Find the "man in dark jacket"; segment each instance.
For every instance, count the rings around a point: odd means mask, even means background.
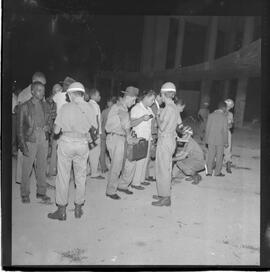
[[[227,107],[225,102],[220,102],[217,110],[210,114],[207,121],[206,129],[206,133],[205,137],[207,146],[208,144],[207,167],[207,175],[212,177],[213,166],[216,158],[215,176],[221,176],[219,177],[225,176],[221,172],[223,160],[224,148],[228,146],[228,121],[225,112]]]
[[[30,201],[29,194],[30,196],[30,175],[35,159],[36,161],[36,168],[37,190],[36,197],[46,202],[51,200],[46,194],[46,170],[49,133],[52,127],[52,117],[48,105],[44,100],[45,89],[43,84],[39,82],[36,82],[31,85],[32,98],[25,102],[20,107],[18,122],[18,136],[19,148],[23,154],[22,176],[21,189],[21,197],[23,203],[29,203]]]

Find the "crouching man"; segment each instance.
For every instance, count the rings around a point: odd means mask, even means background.
[[[94,113],[92,109],[84,99],[85,88],[80,82],[73,82],[66,91],[71,102],[63,105],[56,118],[54,131],[56,135],[62,132],[58,144],[57,154],[58,158],[57,165],[58,170],[56,180],[56,204],[59,208],[53,213],[49,213],[48,216],[51,219],[66,220],[66,207],[68,204],[68,198],[70,175],[72,164],[74,171],[76,188],[75,189],[75,218],[80,218],[82,215],[82,207],[85,201],[85,192],[86,174],[87,160],[89,151],[88,147],[89,135],[89,130],[94,123],[95,125]]]
[[[198,172],[202,171],[204,169],[205,165],[204,157],[203,152],[201,148],[195,140],[191,137],[192,133],[192,129],[189,127],[183,127],[182,132],[183,137],[179,140],[185,142],[183,149],[179,152],[177,152],[173,159],[173,162],[176,162],[174,166],[173,173],[173,178],[177,178],[179,175],[183,174],[189,178],[185,179],[191,182],[196,185],[201,181],[201,177]]]

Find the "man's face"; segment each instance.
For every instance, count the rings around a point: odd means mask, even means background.
[[[184,111],[185,105],[177,104],[177,108],[180,113],[182,113]]]
[[[94,100],[98,103],[100,102],[101,98],[99,91],[98,90],[92,98]]]
[[[160,106],[162,103],[162,99],[160,94],[159,93],[156,97],[156,100]]]
[[[149,96],[146,96],[144,99],[146,106],[151,107],[153,104],[155,100],[155,96],[153,95]]]
[[[134,105],[136,101],[136,97],[128,96],[126,96],[126,104],[128,108],[129,108]]]
[[[33,78],[33,82],[41,82],[44,86],[46,83],[46,79],[47,78],[38,76]]]
[[[109,108],[113,105],[112,101],[108,101],[107,104],[108,109]]]
[[[42,85],[36,85],[33,90],[32,92],[34,97],[38,99],[38,100],[42,100],[44,98],[45,92],[45,87]]]

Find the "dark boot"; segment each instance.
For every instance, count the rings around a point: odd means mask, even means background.
[[[193,177],[193,181],[192,184],[195,185],[199,184],[199,183],[201,180],[202,179],[200,175],[199,174],[195,174]]]
[[[152,202],[152,205],[157,206],[171,206],[171,198],[169,197],[161,197],[158,201]]]
[[[231,165],[232,163],[231,162],[227,162],[226,165],[226,169],[227,173],[231,173],[230,174],[232,173],[231,169]]]
[[[66,206],[64,206],[58,205],[58,208],[54,213],[50,213],[48,214],[48,218],[53,219],[57,219],[61,221],[67,220],[66,219]]]
[[[75,218],[81,218],[82,214],[83,214],[83,212],[82,208],[83,204],[76,204],[75,202]]]

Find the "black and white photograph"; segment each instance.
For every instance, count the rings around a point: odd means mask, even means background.
[[[270,237],[270,224],[262,223],[261,181],[262,73],[263,16],[256,11],[238,12],[207,12],[207,7],[213,5],[219,11],[228,1],[201,0],[194,8],[175,4],[170,11],[151,10],[129,12],[122,9],[102,12],[97,0],[81,1],[10,0],[2,2],[2,124],[1,141],[10,130],[6,144],[2,143],[2,153],[9,162],[10,168],[2,167],[3,186],[7,191],[1,202],[10,201],[10,243],[11,266],[246,266],[261,266],[261,237]]]

